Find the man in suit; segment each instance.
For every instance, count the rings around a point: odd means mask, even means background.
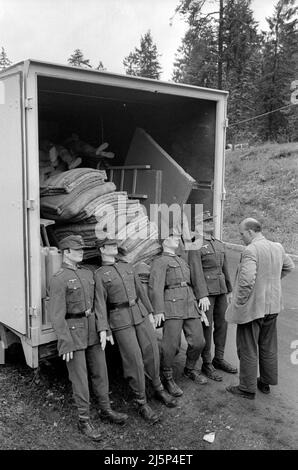
[[[202,352],[202,372],[209,378],[216,381],[222,381],[222,377],[215,369],[220,369],[228,373],[237,373],[237,369],[224,360],[224,354],[227,332],[227,324],[225,320],[225,313],[227,306],[227,297],[230,298],[232,290],[224,244],[213,236],[214,228],[213,218],[209,211],[203,211],[203,243],[200,249],[196,250],[190,250],[188,258],[191,272],[191,281],[198,304],[200,309],[206,313],[209,325],[203,324],[204,335],[206,344]],[[213,361],[211,357],[211,350],[213,323],[214,325],[214,332],[213,337],[215,348],[215,352]]]
[[[266,240],[261,231],[261,224],[253,218],[247,218],[241,222],[239,228],[240,234],[246,246],[242,254],[236,277],[233,299],[226,312],[226,321],[237,324],[237,350],[240,361],[240,376],[239,385],[227,387],[227,391],[238,396],[254,400],[257,388],[262,392],[266,394],[270,393],[270,385],[276,385],[278,380],[277,365],[278,361],[277,352],[277,315],[282,310],[281,278],[294,269],[294,264],[290,257],[286,254],[281,244]],[[260,377],[257,379],[258,364],[259,362]]]

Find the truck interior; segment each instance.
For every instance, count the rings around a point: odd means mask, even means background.
[[[74,133],[82,140],[95,147],[106,141],[109,145],[108,149],[115,153],[115,158],[107,163],[113,166],[123,166],[136,129],[140,128],[145,130],[196,182],[188,202],[205,204],[207,210],[212,210],[212,192],[214,171],[216,102],[160,93],[154,93],[144,90],[138,90],[58,78],[38,76],[38,87],[39,141],[47,139],[60,144]],[[83,166],[96,168],[98,163],[96,159],[84,158]],[[138,157],[137,165],[147,165],[141,153]],[[163,175],[162,185],[167,185],[166,175]]]

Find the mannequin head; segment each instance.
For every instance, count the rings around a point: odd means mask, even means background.
[[[173,253],[175,253],[179,246],[180,241],[181,237],[177,235],[170,235],[170,236],[166,238],[163,242],[162,247],[163,245],[163,251]]]
[[[82,237],[78,235],[71,235],[66,237],[59,242],[59,247],[63,254],[63,261],[68,264],[75,265],[83,260],[84,251],[83,250],[84,246],[84,242]]]

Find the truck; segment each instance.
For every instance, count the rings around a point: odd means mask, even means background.
[[[21,343],[26,362],[31,368],[37,368],[40,360],[51,355],[56,346],[56,336],[45,314],[41,291],[40,209],[39,154],[39,141],[49,128],[57,126],[66,130],[73,129],[86,141],[95,141],[99,134],[105,132],[105,136],[116,154],[115,164],[120,166],[124,164],[129,145],[136,129],[143,129],[196,181],[188,202],[204,204],[205,208],[212,211],[215,222],[215,236],[220,239],[222,234],[223,204],[225,197],[224,183],[226,114],[228,93],[224,91],[124,75],[33,60],[29,59],[15,64],[0,73],[0,138],[1,146],[0,165],[1,189],[0,214],[3,225],[1,233],[0,294],[0,363],[5,363],[5,349],[14,342]],[[141,151],[137,163],[146,165]]]

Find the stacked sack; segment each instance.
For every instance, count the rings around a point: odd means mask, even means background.
[[[57,226],[53,229],[58,242],[63,238],[71,234],[79,234],[83,237],[86,247],[84,254],[84,259],[92,258],[97,256],[96,241],[108,232],[120,240],[120,258],[134,264],[140,261],[150,259],[161,251],[158,239],[157,227],[150,222],[139,201],[128,199],[126,192],[117,192],[114,182],[106,182],[106,175],[105,171],[83,168],[76,168],[51,177],[45,181],[40,189],[41,199],[41,217],[57,220]]]

